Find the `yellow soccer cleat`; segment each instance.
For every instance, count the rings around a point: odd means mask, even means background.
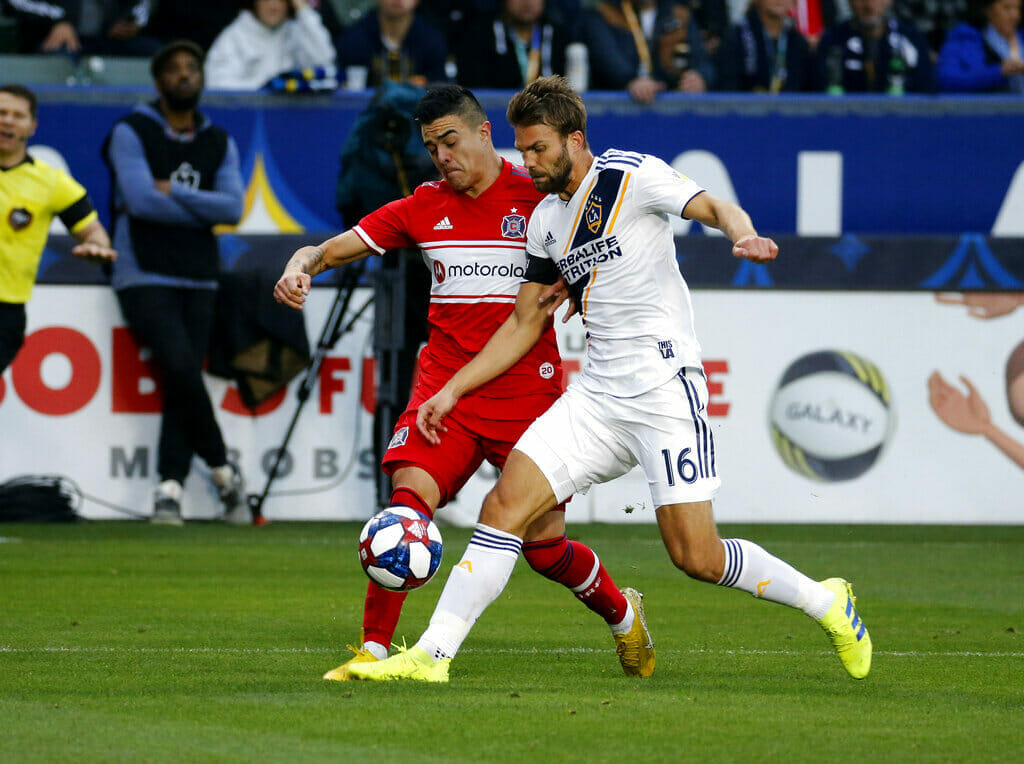
[[[407,650],[403,650],[383,661],[357,663],[349,667],[348,673],[349,679],[373,681],[411,680],[438,683],[448,683],[451,658],[446,658],[435,661],[420,647],[415,646]]]
[[[625,674],[631,676],[650,677],[654,672],[656,655],[652,639],[647,627],[642,599],[644,594],[628,586],[620,591],[633,607],[635,618],[630,631],[622,634],[613,634],[616,644],[616,651]]]
[[[357,648],[351,645],[347,645],[348,649],[352,651],[355,655],[340,666],[325,673],[322,679],[336,681],[347,681],[353,678],[349,676],[349,667],[358,663],[378,662],[380,660],[370,652],[361,648]]]
[[[871,665],[872,643],[865,625],[854,606],[856,599],[853,595],[851,583],[839,578],[831,578],[821,582],[826,588],[835,593],[835,600],[824,617],[818,621],[830,638],[845,669],[854,679],[863,679],[868,675]]]

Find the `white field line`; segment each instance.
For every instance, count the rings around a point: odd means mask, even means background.
[[[235,655],[260,654],[331,654],[341,652],[339,648],[325,647],[276,648],[210,647],[167,647],[101,646],[85,647],[63,646],[16,647],[0,645],[0,654],[67,653],[96,654],[212,654]],[[873,655],[910,658],[1024,658],[1024,652],[981,651],[881,651],[876,650]],[[661,654],[718,655],[765,655],[798,656],[813,654],[831,655],[832,651],[757,650],[704,649],[695,648],[659,650]],[[466,648],[462,653],[479,654],[547,655],[562,654],[604,654],[613,650],[589,648],[521,649],[509,648]]]

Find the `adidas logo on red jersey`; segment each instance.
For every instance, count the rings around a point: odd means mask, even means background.
[[[433,228],[433,230],[452,230],[454,227],[447,216],[444,216]]]

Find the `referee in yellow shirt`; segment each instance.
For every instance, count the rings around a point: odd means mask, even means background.
[[[37,99],[26,87],[11,84],[0,86],[0,374],[11,363],[23,343],[26,321],[25,304],[30,298],[52,218],[58,215],[79,243],[72,250],[73,254],[100,261],[113,261],[116,257],[109,238],[82,186],[69,175],[29,156],[25,146],[37,127]]]

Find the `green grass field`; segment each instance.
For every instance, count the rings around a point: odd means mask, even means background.
[[[178,529],[131,523],[95,523],[72,526],[0,525],[0,761],[351,761],[355,762],[1014,761],[1024,760],[1024,528],[795,526],[722,527],[722,534],[751,538],[812,576],[842,575],[853,580],[875,645],[873,673],[862,683],[848,678],[819,628],[800,613],[735,592],[691,581],[671,568],[653,526],[576,526],[572,535],[594,546],[617,581],[645,591],[648,619],[659,651],[656,675],[647,681],[622,676],[606,626],[562,589],[519,564],[506,592],[483,616],[453,664],[450,685],[329,683],[319,677],[345,658],[345,644],[358,638],[365,578],[355,557],[356,524],[275,524],[256,529],[200,524]],[[460,555],[470,531],[446,528],[445,566],[434,582],[409,597],[398,632],[414,642],[426,624],[449,567]]]

